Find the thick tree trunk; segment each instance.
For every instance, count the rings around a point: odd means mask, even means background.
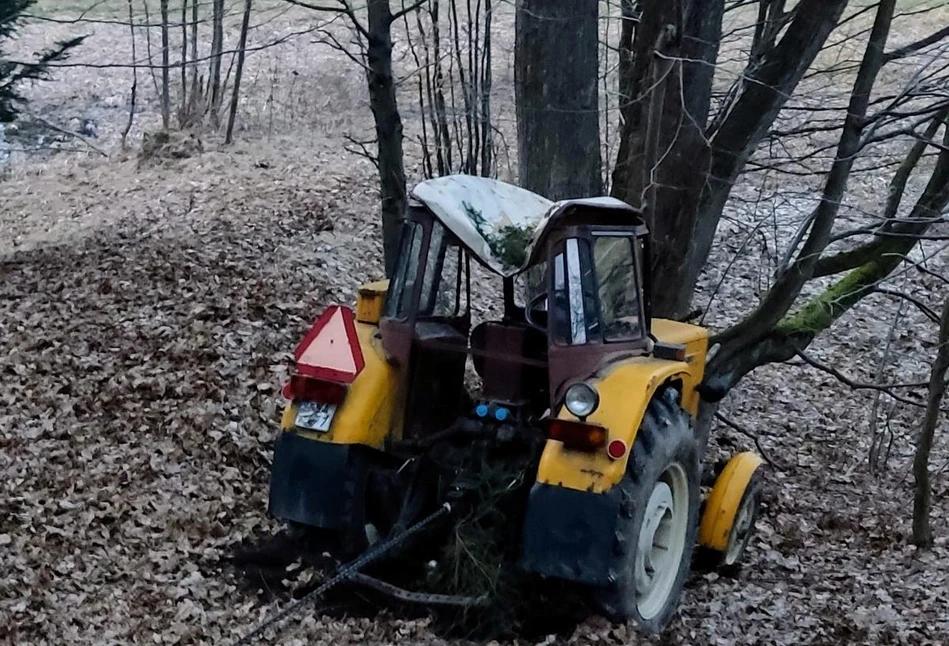
[[[393,19],[388,0],[369,0],[367,7],[368,12],[367,47],[367,78],[371,109],[374,118],[377,140],[384,251],[386,275],[390,277],[394,268],[398,249],[399,225],[406,205],[406,186],[403,156],[403,126],[398,107],[392,67],[392,50],[391,27]]]
[[[945,377],[949,367],[949,300],[943,307],[939,329],[937,355],[931,371],[927,407],[924,422],[917,440],[913,468],[915,483],[913,522],[912,528],[914,545],[924,547],[932,546],[933,540],[930,519],[931,500],[932,496],[929,468],[929,458],[940,413],[940,408],[946,389]]]
[[[598,104],[598,3],[573,0],[517,0],[515,55],[515,82],[520,178],[521,186],[552,199],[582,197],[602,194]]]
[[[699,215],[698,204],[709,167],[710,151],[704,133],[708,116],[713,76],[721,30],[724,0],[713,0],[709,3],[687,2],[682,16],[675,15],[676,4],[657,0],[640,3],[643,14],[633,40],[621,52],[620,87],[624,102],[621,141],[613,176],[613,195],[646,210],[651,233],[653,276],[652,306],[655,315],[680,318],[689,308],[691,289],[684,295],[683,270],[690,249],[689,240]],[[632,16],[627,14],[622,37],[631,39]],[[632,13],[624,6],[624,14]]]

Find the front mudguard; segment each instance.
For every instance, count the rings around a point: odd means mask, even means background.
[[[539,483],[534,485],[529,495],[522,536],[521,569],[535,574],[597,586],[607,585],[614,580],[622,552],[621,541],[625,538],[618,533],[617,528],[621,511],[620,488],[615,487],[604,493],[594,493]]]
[[[724,552],[728,547],[732,529],[740,506],[759,468],[763,463],[762,458],[753,452],[743,452],[733,456],[717,479],[706,502],[699,530],[698,541],[701,546],[718,552]]]

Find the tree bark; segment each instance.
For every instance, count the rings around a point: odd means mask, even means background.
[[[551,199],[584,197],[602,194],[602,187],[598,103],[598,3],[572,0],[518,0],[516,12],[515,61],[515,85],[520,185]]]
[[[179,127],[183,127],[188,103],[187,65],[188,55],[188,32],[187,28],[188,6],[188,0],[182,0],[181,11],[181,67],[180,71],[181,87],[181,92],[178,109]]]
[[[212,9],[212,34],[210,70],[210,96],[211,124],[216,128],[219,124],[220,113],[219,112],[222,100],[221,70],[222,66],[224,0],[213,0]]]
[[[932,546],[933,540],[930,518],[932,492],[929,469],[929,459],[940,412],[940,408],[946,389],[945,377],[949,366],[949,300],[943,306],[939,330],[937,355],[931,370],[925,419],[917,439],[913,467],[915,482],[914,505],[912,531],[914,544],[921,547]]]
[[[374,118],[377,142],[384,252],[386,276],[391,276],[397,257],[399,237],[399,227],[406,203],[406,185],[403,155],[403,126],[398,107],[392,64],[392,49],[391,26],[393,19],[388,0],[368,0],[367,57],[367,79],[371,110]]]
[[[170,124],[170,107],[169,86],[170,82],[169,21],[169,7],[168,0],[161,0],[160,4],[161,24],[161,50],[162,62],[161,105],[162,125],[163,129],[168,129]]]
[[[713,76],[721,32],[724,0],[686,2],[682,15],[675,14],[676,3],[650,0],[639,4],[643,16],[625,53],[621,45],[620,93],[623,101],[621,139],[613,176],[613,195],[635,206],[646,209],[652,244],[652,305],[655,316],[680,318],[688,308],[692,290],[684,298],[680,293],[684,266],[690,249],[690,238],[700,214],[698,204],[710,163],[710,151],[704,132],[708,118]],[[631,9],[624,5],[624,24],[622,38],[630,38],[634,30]]]
[[[234,82],[226,131],[225,144],[231,144],[233,133],[240,93],[240,88],[246,52],[245,51],[248,31],[252,6],[252,0],[245,0],[245,2],[238,48],[237,61]]]

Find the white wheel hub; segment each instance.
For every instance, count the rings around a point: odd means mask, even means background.
[[[677,463],[672,463],[662,473],[648,499],[637,542],[634,576],[639,614],[647,621],[661,612],[674,588],[679,568],[685,548],[690,502],[688,478],[683,467]]]
[[[754,495],[750,494],[744,496],[738,511],[730,533],[725,555],[724,564],[733,566],[740,558],[749,540],[754,519]]]

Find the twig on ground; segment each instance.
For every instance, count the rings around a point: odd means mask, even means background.
[[[730,419],[720,412],[715,412],[715,418],[727,426],[752,439],[759,453],[768,465],[779,471],[783,470],[770,458],[767,452],[761,444],[757,434],[753,433],[737,423]]]

